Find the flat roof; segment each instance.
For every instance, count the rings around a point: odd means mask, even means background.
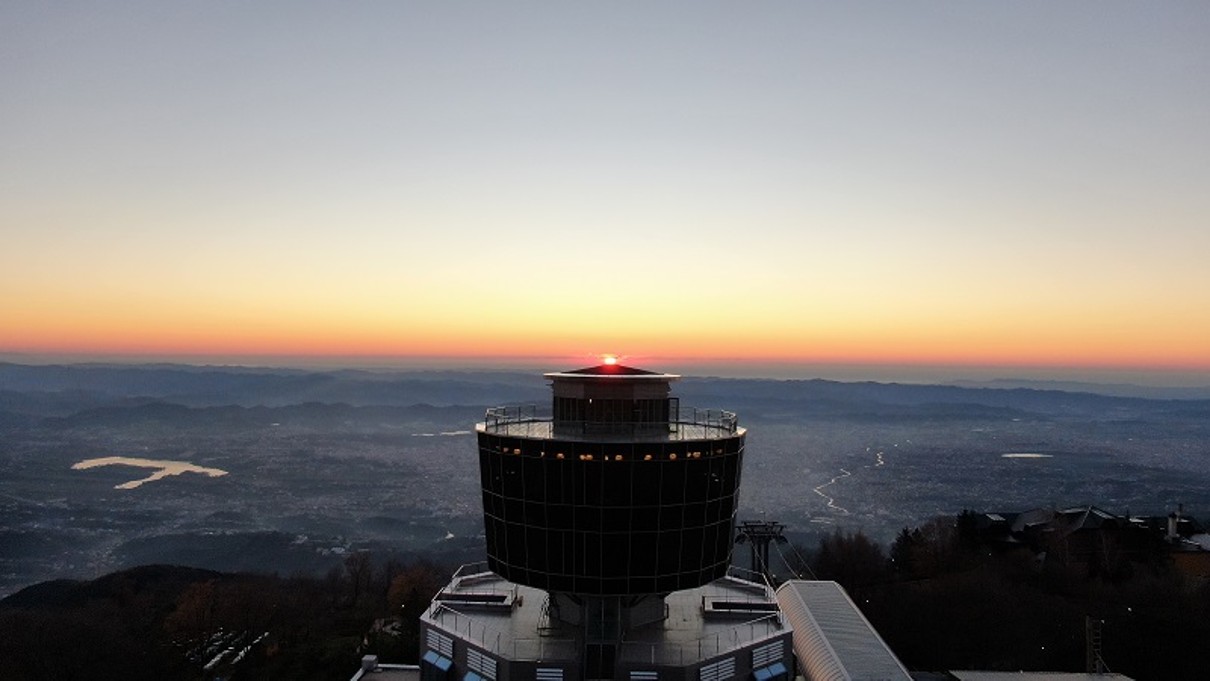
[[[351,677],[350,681],[420,681],[420,671],[418,665],[386,664],[379,664],[368,670],[360,670]]]
[[[577,430],[569,425],[557,424],[552,420],[529,420],[525,421],[497,421],[476,423],[476,431],[502,436],[549,440],[595,442],[650,442],[654,443],[722,439],[745,434],[746,428],[736,426],[732,428],[733,422],[706,423],[676,422],[660,423],[610,424],[598,430],[589,429]]]
[[[535,659],[573,659],[580,653],[575,638],[575,630],[547,617],[545,605],[547,594],[542,590],[510,582],[489,571],[455,577],[439,594],[472,596],[497,595],[506,597],[509,606],[469,606],[436,599],[421,616],[421,620],[499,656],[516,660]]]
[[[666,597],[667,616],[664,621],[635,630],[620,646],[618,661],[651,662],[658,665],[686,665],[710,659],[731,651],[749,647],[760,641],[781,636],[789,632],[779,610],[756,612],[761,605],[777,606],[773,590],[767,586],[734,577],[725,577],[701,587],[675,592]],[[747,603],[757,606],[750,612],[738,610],[731,614],[712,616],[706,612],[706,607],[716,602]]]
[[[665,600],[667,617],[662,621],[640,627],[629,633],[619,648],[618,661],[639,661],[662,665],[687,665],[752,645],[757,642],[786,635],[789,631],[776,608],[776,597],[768,586],[733,577],[725,577],[702,587],[671,593]],[[422,620],[501,657],[516,660],[541,660],[578,659],[582,651],[576,643],[576,628],[546,617],[548,592],[510,582],[488,571],[456,578],[442,592],[448,595],[465,594],[480,598],[489,593],[510,598],[511,606],[479,607],[460,607],[447,601],[435,601],[422,616]],[[739,606],[712,616],[705,607],[719,602],[732,604],[757,603],[750,614]]]

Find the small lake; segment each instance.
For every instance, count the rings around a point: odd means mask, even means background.
[[[117,456],[89,459],[77,463],[72,466],[72,470],[83,470],[105,466],[124,466],[154,469],[152,473],[146,477],[116,485],[114,489],[134,489],[146,483],[153,482],[168,477],[188,473],[202,474],[211,477],[220,477],[229,474],[225,470],[198,466],[188,462],[165,460],[156,460]]]

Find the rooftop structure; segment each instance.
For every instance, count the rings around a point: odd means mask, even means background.
[[[586,623],[563,620],[554,614],[560,596],[505,580],[479,565],[464,567],[438,595],[421,619],[426,632],[422,643],[437,654],[429,657],[435,662],[442,656],[461,668],[463,659],[496,661],[491,678],[536,678],[537,671],[557,669],[563,679],[594,678],[585,674],[584,641]],[[696,679],[701,668],[728,659],[726,666],[741,675],[754,671],[751,649],[773,645],[764,654],[776,649],[775,661],[789,669],[788,658],[792,651],[789,628],[783,623],[773,590],[765,584],[730,575],[701,587],[667,594],[655,621],[630,628],[617,648],[613,678],[632,679],[632,672],[651,672],[663,679]]]

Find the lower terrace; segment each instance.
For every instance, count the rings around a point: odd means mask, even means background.
[[[788,636],[791,628],[782,619],[773,590],[765,583],[742,578],[735,567],[730,575],[701,587],[672,593],[664,599],[665,619],[627,632],[620,646],[618,662],[687,666],[765,641]],[[492,654],[511,660],[541,660],[578,659],[582,651],[574,628],[550,617],[550,601],[547,592],[506,581],[479,564],[462,567],[422,616],[430,625],[453,633]]]
[[[477,431],[495,435],[539,439],[552,439],[582,441],[691,441],[729,438],[744,434],[745,430],[739,426],[736,414],[725,410],[679,409],[665,421],[652,422],[565,420],[555,420],[549,412],[542,411],[535,404],[492,408],[487,410],[484,421],[476,425]]]

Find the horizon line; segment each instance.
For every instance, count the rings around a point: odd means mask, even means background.
[[[376,370],[528,370],[536,367],[585,366],[598,362],[608,355],[616,356],[620,362],[638,366],[657,366],[689,376],[731,378],[795,379],[819,378],[824,380],[924,383],[982,382],[999,380],[1016,381],[1084,383],[1104,385],[1122,384],[1169,388],[1210,388],[1210,367],[1154,366],[1058,363],[997,363],[914,361],[829,360],[790,358],[669,357],[658,355],[629,355],[625,353],[586,353],[578,355],[364,355],[239,353],[114,353],[22,352],[0,351],[0,362],[33,365],[81,365],[94,364],[141,365],[168,364],[195,366],[328,370],[349,369]]]

